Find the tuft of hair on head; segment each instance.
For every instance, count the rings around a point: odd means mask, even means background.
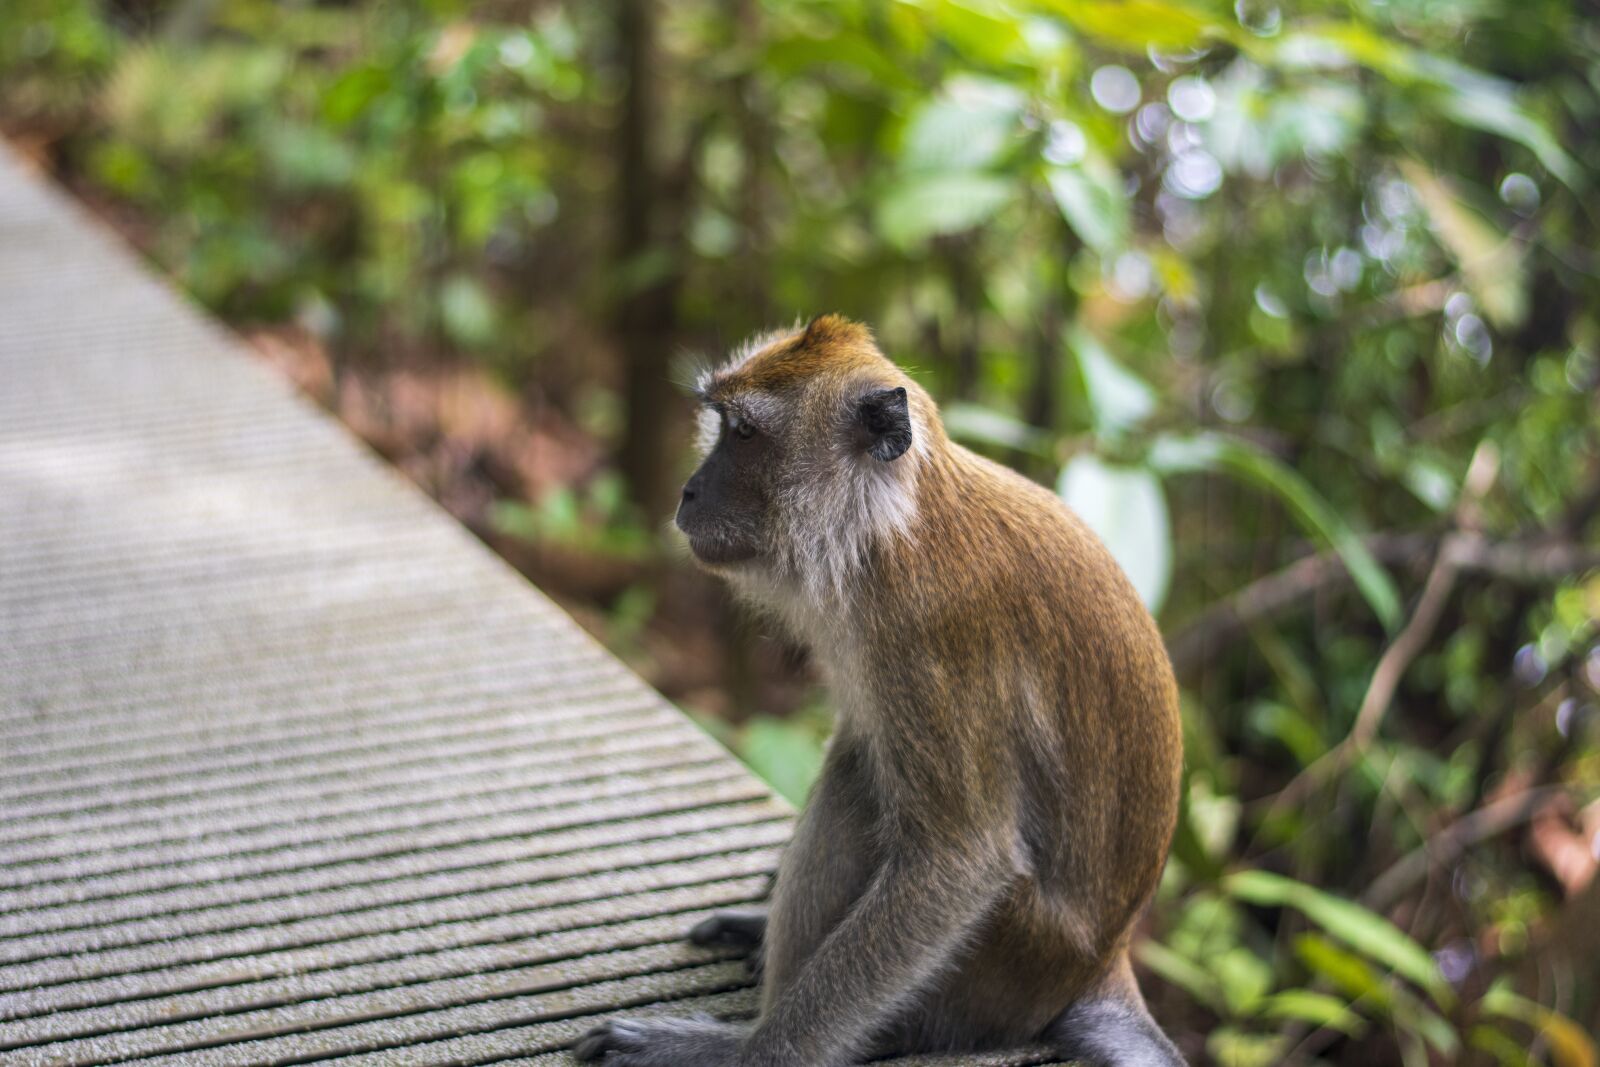
[[[735,374],[762,351],[786,339],[799,335],[802,330],[801,322],[797,321],[792,327],[774,329],[753,334],[731,350],[727,357],[719,363],[707,363],[700,368],[692,383],[692,390],[697,397],[703,398],[718,382]]]
[[[873,344],[872,331],[865,325],[835,313],[827,313],[816,316],[808,322],[798,342],[802,347],[817,347],[842,344]]]

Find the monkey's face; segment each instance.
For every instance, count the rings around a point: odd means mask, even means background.
[[[781,455],[772,425],[764,428],[751,419],[744,406],[728,399],[718,400],[707,397],[701,412],[701,437],[712,441],[704,460],[684,487],[675,523],[686,536],[696,557],[707,564],[722,565],[744,562],[760,555],[772,495],[769,476]]]
[[[809,580],[821,575],[827,583],[864,557],[872,537],[910,522],[915,464],[902,458],[914,445],[913,417],[903,375],[876,350],[864,328],[831,317],[818,320],[802,332],[763,340],[702,381],[700,388],[702,464],[685,485],[676,520],[698,560],[734,575],[754,568]]]

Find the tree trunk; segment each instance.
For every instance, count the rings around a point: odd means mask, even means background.
[[[668,512],[676,496],[676,396],[668,375],[677,327],[676,302],[681,266],[665,232],[668,208],[657,137],[660,127],[655,0],[617,0],[617,30],[626,85],[618,131],[616,183],[618,232],[616,276],[624,282],[614,309],[615,329],[624,364],[623,400],[626,422],[617,460],[636,502],[644,509],[647,522],[653,522]]]
[[[758,0],[731,0],[728,12],[734,35],[733,47],[744,66],[731,82],[732,111],[735,118],[744,168],[737,198],[741,268],[736,274],[737,297],[744,319],[758,330],[774,327],[768,275],[764,231],[769,210],[766,179],[766,161],[773,148],[765,111],[755,98],[758,91],[754,57],[758,54],[763,39]]]

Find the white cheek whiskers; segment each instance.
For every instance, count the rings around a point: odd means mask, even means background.
[[[918,518],[917,474],[927,455],[926,435],[920,420],[913,416],[913,445],[905,455],[887,463],[858,452],[855,443],[842,439],[796,463],[788,488],[779,494],[775,535],[774,569],[819,610],[848,606],[856,582],[878,547],[898,539],[914,540]]]

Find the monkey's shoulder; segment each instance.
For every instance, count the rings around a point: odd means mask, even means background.
[[[1020,662],[1049,689],[1059,689],[1060,676],[1138,671],[1158,680],[1171,676],[1161,636],[1133,585],[1101,540],[1049,490],[1002,466],[960,449],[935,500],[942,503],[923,522],[920,543],[906,556],[901,587],[885,590],[884,615],[904,630],[890,645],[900,654],[912,648],[934,663],[932,674],[955,671],[964,685],[983,684],[984,676],[1013,677]]]
[[[960,556],[966,566],[979,569],[986,584],[1013,595],[1044,598],[1068,609],[1099,605],[1118,613],[1147,614],[1131,582],[1099,536],[1053,492],[1008,468],[966,451],[952,476],[954,497],[962,503],[952,526],[960,528],[955,537],[966,542]]]

